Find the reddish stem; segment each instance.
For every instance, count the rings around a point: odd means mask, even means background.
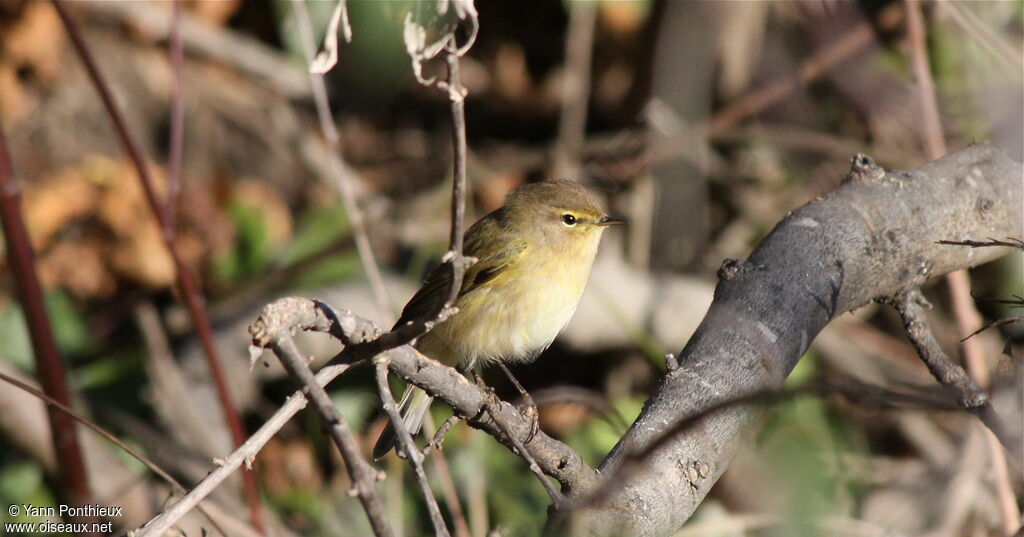
[[[201,342],[233,440],[236,446],[240,445],[247,439],[241,418],[233,402],[218,352],[216,348],[203,297],[196,279],[183,260],[174,242],[175,234],[163,205],[158,200],[148,168],[137,144],[130,134],[121,112],[114,103],[109,87],[100,72],[77,26],[69,16],[60,0],[51,0],[57,11],[74,46],[127,152],[137,171],[148,203],[160,227],[162,237],[175,266],[179,290]],[[258,486],[254,472],[243,472],[244,490],[249,507],[252,525],[261,533],[265,534]]]
[[[21,193],[20,185],[15,181],[3,133],[0,131],[0,222],[2,222],[8,257],[17,285],[17,290],[24,312],[36,363],[37,373],[45,393],[66,406],[72,406],[66,371],[56,343],[44,302],[42,289],[35,270],[35,257],[21,213],[20,199]],[[73,419],[53,407],[48,407],[48,414],[57,461],[58,475],[68,502],[79,506],[91,504],[92,498],[83,457]],[[94,517],[79,517],[76,522],[91,524],[98,520]],[[100,535],[94,531],[85,534]]]

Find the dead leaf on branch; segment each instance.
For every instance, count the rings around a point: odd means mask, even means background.
[[[30,2],[26,6],[21,18],[9,30],[5,31],[2,40],[3,59],[16,65],[18,69],[30,69],[35,76],[46,82],[53,81],[60,73],[63,60],[63,45],[65,35],[59,19],[50,3]]]
[[[310,74],[325,74],[336,65],[338,57],[338,45],[337,36],[340,25],[346,44],[352,41],[352,31],[349,20],[346,0],[338,0],[330,21],[323,43],[309,67]]]
[[[418,1],[406,15],[404,22],[403,38],[409,55],[412,61],[412,66],[415,77],[422,85],[431,86],[436,83],[436,79],[432,77],[427,78],[423,77],[423,64],[437,57],[441,51],[450,45],[454,47],[453,53],[458,56],[463,56],[474,44],[479,28],[478,13],[472,0],[439,0],[432,3]],[[461,22],[467,23],[469,36],[461,46],[457,44],[456,32]]]

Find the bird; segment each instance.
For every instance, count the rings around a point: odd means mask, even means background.
[[[509,191],[503,205],[480,219],[464,233],[464,255],[476,258],[477,262],[467,269],[454,306],[457,312],[417,339],[414,346],[421,353],[444,364],[472,369],[490,364],[527,363],[537,358],[566,326],[576,310],[590,275],[603,231],[624,221],[607,215],[597,197],[577,182],[565,178],[524,184]],[[447,297],[451,271],[443,265],[435,269],[403,309],[396,327],[435,311]],[[399,406],[405,428],[413,435],[419,432],[433,397],[411,384],[406,389]],[[379,460],[395,446],[394,424],[389,423],[374,446],[373,457]]]

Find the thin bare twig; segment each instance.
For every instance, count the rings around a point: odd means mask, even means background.
[[[363,268],[381,312],[394,315],[394,307],[382,277],[370,245],[363,214],[358,205],[353,186],[355,179],[352,172],[342,160],[340,139],[330,107],[323,75],[311,70],[308,75],[322,133],[329,146],[329,162],[334,185],[342,200],[351,225],[357,249]],[[312,28],[304,0],[292,0],[292,6],[296,19],[307,63],[311,63],[316,53]],[[338,8],[344,13],[344,1]]]
[[[442,424],[427,442],[422,451],[422,455],[425,457],[435,448],[439,450],[443,444],[444,438],[453,426],[461,420],[459,416],[453,414]]]
[[[269,419],[240,446],[225,458],[217,461],[218,466],[184,496],[173,503],[162,513],[148,522],[139,530],[138,537],[159,537],[214,490],[236,470],[244,464],[248,467],[262,447],[297,413],[305,407],[307,402],[300,391],[295,391]],[[302,299],[286,298],[266,306],[259,317],[249,331],[262,339],[268,327],[286,326],[298,330],[312,330],[331,333],[337,337],[341,332],[323,310],[316,307],[314,302]],[[318,385],[324,386],[348,370],[351,365],[342,363],[324,367],[315,376]],[[360,327],[353,327],[346,333],[369,338],[373,335],[360,331]],[[256,348],[250,351],[258,357],[263,348]]]
[[[963,408],[978,416],[1007,450],[1014,450],[1015,442],[1007,433],[984,391],[968,375],[962,368],[954,363],[943,351],[929,328],[924,312],[927,303],[919,291],[910,291],[888,301],[901,315],[908,337],[915,347],[920,357],[934,377],[944,386],[951,391]]]
[[[51,0],[109,116],[128,155],[136,169],[149,206],[161,230],[161,236],[174,264],[179,287],[194,327],[198,333],[216,388],[217,394],[235,445],[241,445],[245,440],[245,433],[241,418],[234,404],[214,341],[213,334],[199,285],[195,277],[185,263],[175,244],[175,230],[170,226],[164,204],[159,201],[148,167],[136,142],[129,132],[125,121],[114,101],[109,87],[99,70],[90,51],[73,19],[68,14],[61,0]],[[264,526],[258,485],[254,474],[246,473],[243,480],[245,494],[253,524],[262,534]]]
[[[453,520],[455,537],[470,537],[471,533],[456,488],[446,457],[440,446],[446,433],[459,420],[458,416],[453,414],[442,425],[428,441],[421,452],[424,458],[431,453],[431,444],[438,448],[433,454],[432,461],[442,489],[443,497]],[[434,429],[434,423],[431,415],[428,411],[424,418],[424,424],[428,431]]]
[[[302,392],[320,416],[328,433],[341,455],[353,486],[351,493],[358,497],[377,537],[388,537],[394,534],[384,514],[383,506],[377,494],[376,487],[378,473],[362,454],[346,418],[338,412],[330,398],[318,383],[305,358],[300,353],[288,332],[271,334],[266,345],[272,349],[288,372],[302,388]]]
[[[15,179],[4,135],[0,130],[0,216],[8,261],[14,276],[18,296],[25,317],[36,365],[37,374],[45,392],[65,406],[70,404],[71,399],[66,370],[56,342],[43,298],[43,291],[36,272],[35,256],[21,212],[21,186]],[[92,495],[75,425],[68,415],[51,406],[48,410],[50,430],[57,458],[57,467],[66,501],[76,505],[86,505],[92,502]],[[79,517],[78,522],[94,522],[96,517]],[[89,535],[98,535],[97,531]]]
[[[415,477],[425,501],[436,535],[440,537],[451,537],[445,523],[423,467],[423,456],[416,447],[413,439],[407,428],[399,425],[395,427],[399,448],[413,469]],[[394,424],[402,424],[402,417],[388,384],[388,361],[386,357],[379,356],[374,358],[378,390],[382,400],[384,409]]]
[[[453,35],[447,49],[446,61],[448,68],[448,81],[446,90],[451,102],[453,157],[453,181],[449,254],[453,271],[452,284],[449,291],[446,308],[450,308],[459,294],[465,270],[472,262],[463,257],[463,233],[465,214],[465,199],[467,184],[466,162],[467,144],[465,117],[465,105],[466,91],[461,82],[458,48]]]
[[[986,324],[959,341],[963,342],[980,333],[990,328],[1018,322],[1024,322],[1024,316],[1016,316],[1018,317],[1001,318]]]
[[[40,399],[47,405],[57,409],[83,425],[124,451],[144,465],[152,472],[164,480],[175,490],[184,493],[188,491],[176,479],[143,454],[97,424],[66,405],[25,383],[4,373],[0,372],[0,379]],[[199,504],[198,509],[218,532],[226,537],[227,533],[205,509]]]
[[[971,296],[974,300],[988,303],[992,303],[1009,305],[1013,307],[1024,307],[1024,297],[1017,295],[1011,295],[1013,299],[1002,299],[982,297],[977,296],[972,291]]]
[[[512,433],[511,429],[501,413],[496,411],[503,402],[495,398],[488,401],[485,408],[492,419],[509,440],[514,452],[524,459],[530,470],[539,480],[551,499],[555,510],[562,508],[566,501],[565,497],[554,486],[533,457],[516,435]]]

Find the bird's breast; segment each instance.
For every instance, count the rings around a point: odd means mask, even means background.
[[[449,364],[462,363],[472,364],[497,360],[508,361],[530,361],[550,345],[574,314],[590,274],[597,243],[593,248],[572,252],[559,252],[549,248],[531,249],[523,253],[514,265],[493,280],[463,296],[456,302],[459,312],[421,339],[420,347],[423,352]]]

